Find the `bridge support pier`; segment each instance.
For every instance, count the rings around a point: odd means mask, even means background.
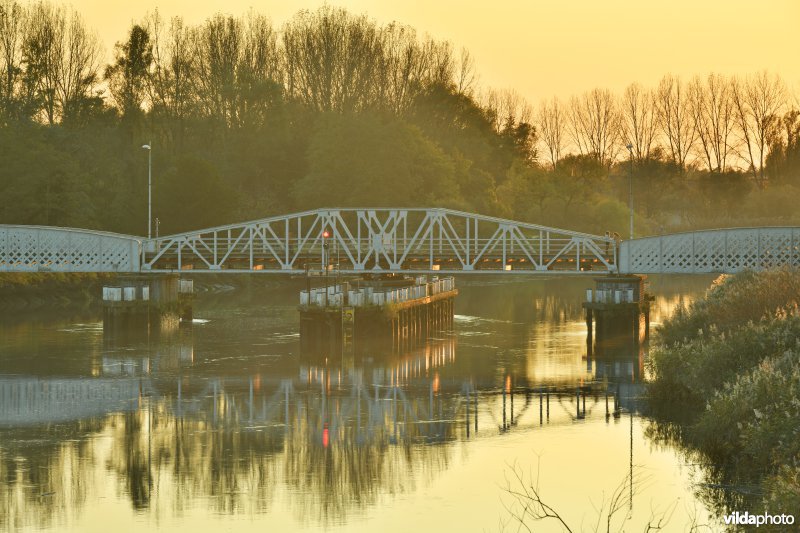
[[[114,332],[138,330],[168,330],[176,328],[181,320],[191,322],[193,315],[193,280],[180,279],[177,274],[164,275],[120,276],[114,285],[103,287],[103,323],[105,332]]]
[[[587,358],[608,358],[628,359],[639,353],[639,347],[649,339],[649,310],[651,297],[645,291],[645,276],[631,275],[612,275],[595,278],[595,290],[587,289],[586,300],[583,305],[587,330]],[[597,366],[597,373],[603,372],[605,367]]]

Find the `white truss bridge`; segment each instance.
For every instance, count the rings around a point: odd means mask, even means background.
[[[343,273],[460,273],[545,274],[660,273],[735,273],[741,270],[800,265],[800,228],[780,227],[720,229],[643,238],[618,243],[611,238],[446,209],[320,209],[149,239],[133,236],[69,228],[0,225],[0,272],[86,272],[155,273],[178,272],[299,274],[334,270]]]

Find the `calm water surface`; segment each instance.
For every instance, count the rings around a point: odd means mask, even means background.
[[[491,531],[516,530],[511,513],[518,503],[506,489],[520,490],[515,471],[526,484],[537,483],[541,495],[576,530],[593,529],[602,507],[603,522],[614,496],[619,507],[613,523],[638,532],[656,515],[672,514],[666,531],[683,531],[692,519],[704,524],[716,520],[694,496],[701,473],[675,449],[649,441],[644,434],[650,422],[638,414],[640,381],[646,377],[646,351],[621,348],[603,359],[586,358],[586,329],[580,305],[591,279],[461,279],[454,331],[398,353],[365,353],[353,358],[327,353],[300,354],[296,303],[303,282],[292,281],[231,291],[208,291],[197,298],[194,324],[148,337],[140,331],[105,336],[99,314],[43,318],[41,314],[0,317],[0,529],[48,531],[264,531]],[[656,295],[652,319],[656,324],[679,303],[703,294],[710,278],[651,278],[651,289]],[[603,393],[575,400],[574,387],[600,380],[620,389],[622,415],[607,417]],[[536,530],[559,531],[558,524],[545,521]],[[543,386],[555,391],[549,401],[538,393]]]

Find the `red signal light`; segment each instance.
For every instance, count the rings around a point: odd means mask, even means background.
[[[330,231],[326,229],[326,230],[323,231],[322,236],[325,239],[329,238],[331,235]]]

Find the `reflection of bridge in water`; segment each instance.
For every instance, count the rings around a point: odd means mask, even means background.
[[[114,360],[107,357],[102,367],[110,374],[132,373],[139,376],[65,378],[9,377],[0,379],[0,427],[28,427],[108,416],[115,413],[135,412],[157,406],[162,414],[175,419],[193,419],[207,423],[211,428],[284,433],[302,431],[309,441],[326,445],[335,441],[365,442],[406,440],[432,442],[474,436],[476,432],[496,434],[527,424],[570,423],[582,419],[597,409],[609,417],[621,409],[635,409],[638,386],[629,384],[637,378],[639,361],[606,361],[598,364],[600,380],[591,381],[532,383],[509,374],[500,382],[461,377],[447,377],[447,368],[456,358],[452,339],[419,350],[392,366],[341,367],[309,364],[297,367],[295,376],[214,377],[153,372],[147,359]]]

